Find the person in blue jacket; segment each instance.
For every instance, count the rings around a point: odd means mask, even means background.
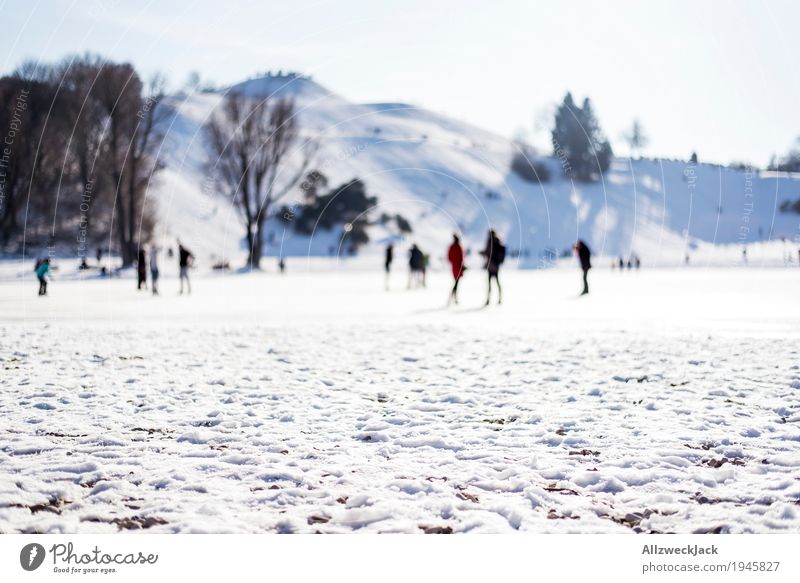
[[[47,295],[47,281],[46,277],[50,270],[50,258],[44,258],[46,259],[39,260],[35,268],[35,272],[39,282],[39,290],[38,295],[41,296]]]

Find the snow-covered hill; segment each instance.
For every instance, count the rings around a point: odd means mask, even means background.
[[[255,98],[293,96],[304,131],[321,145],[313,166],[328,176],[331,187],[357,177],[380,202],[374,215],[399,213],[410,220],[415,232],[403,242],[417,241],[431,256],[434,266],[441,262],[452,232],[461,232],[468,248],[480,250],[490,225],[498,230],[522,268],[547,264],[546,257],[565,251],[577,237],[585,239],[597,254],[609,257],[639,255],[645,265],[675,265],[683,262],[687,253],[704,264],[741,262],[743,244],[748,246],[751,259],[780,263],[785,255],[797,260],[797,243],[800,239],[800,216],[779,213],[781,201],[800,198],[800,178],[766,173],[755,173],[681,161],[616,159],[600,183],[578,184],[563,177],[559,159],[544,158],[552,179],[543,185],[527,183],[508,169],[515,146],[510,140],[471,125],[414,106],[398,103],[354,104],[302,76],[269,76],[250,80],[230,88]],[[225,92],[170,96],[164,103],[176,113],[170,117],[161,154],[167,165],[154,190],[159,204],[160,238],[179,237],[193,247],[202,262],[226,258],[234,265],[244,263],[243,229],[232,206],[214,187],[203,166],[206,159],[203,126]],[[341,232],[317,233],[313,238],[297,237],[273,221],[267,243],[267,255],[326,255],[339,253]],[[361,254],[372,258],[397,234],[378,225],[370,231],[372,242]]]

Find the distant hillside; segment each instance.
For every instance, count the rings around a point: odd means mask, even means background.
[[[295,99],[304,131],[317,139],[321,146],[314,166],[327,175],[331,187],[359,177],[380,203],[376,215],[400,213],[411,221],[414,231],[406,242],[415,241],[438,258],[454,231],[461,231],[468,247],[478,251],[490,226],[497,228],[521,267],[537,267],[565,250],[579,237],[587,241],[597,254],[611,256],[638,254],[646,265],[681,263],[687,252],[708,254],[714,245],[741,245],[763,240],[800,237],[800,215],[778,212],[782,201],[800,198],[800,178],[785,175],[761,174],[681,161],[616,159],[600,183],[572,183],[562,176],[559,160],[547,157],[541,161],[550,168],[551,180],[543,185],[527,183],[508,169],[515,148],[510,140],[460,121],[406,104],[353,104],[306,78],[298,76],[270,76],[247,81],[232,88],[254,98],[289,95]],[[172,109],[162,154],[167,164],[155,190],[159,205],[160,237],[182,237],[203,261],[226,258],[235,266],[244,262],[243,230],[231,205],[216,193],[204,173],[205,151],[202,127],[225,92],[168,97],[164,105]],[[266,255],[326,255],[340,252],[340,232],[318,233],[311,239],[294,235],[276,220],[271,223]],[[374,225],[364,255],[377,254],[396,233]]]

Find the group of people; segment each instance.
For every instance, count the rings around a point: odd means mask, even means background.
[[[629,270],[633,268],[638,269],[641,267],[641,261],[638,255],[634,254],[628,258],[627,263],[620,255],[616,261],[612,262],[611,266],[612,270],[618,266],[621,271],[627,267]],[[686,257],[686,263],[688,263],[688,254]]]
[[[153,295],[159,295],[158,282],[160,273],[159,268],[159,256],[161,249],[158,245],[152,244],[147,251],[143,246],[139,248],[137,255],[137,290],[148,289],[147,276],[149,262],[150,286]],[[192,293],[189,276],[189,270],[193,263],[194,255],[178,241],[179,274],[180,284],[180,294],[184,294],[184,282],[188,294]],[[37,260],[34,268],[39,284],[39,296],[47,295],[48,276],[51,270],[51,262],[49,257]],[[79,269],[88,269],[84,257]],[[98,249],[97,258],[99,263],[102,256]],[[100,273],[107,273],[104,266]],[[172,256],[171,248],[168,255]]]
[[[493,228],[488,235],[486,245],[481,254],[484,258],[484,267],[487,271],[488,279],[487,299],[485,305],[489,305],[491,300],[492,286],[493,280],[497,288],[497,303],[502,304],[502,290],[499,278],[500,266],[505,262],[506,249]],[[465,252],[458,235],[454,233],[453,241],[448,249],[447,259],[450,264],[454,283],[447,304],[458,304],[458,287],[466,269],[465,258]]]
[[[153,295],[158,295],[158,281],[159,277],[158,260],[160,248],[154,244],[149,247],[149,263],[151,278],[151,287]],[[137,290],[147,289],[147,274],[146,253],[144,248],[140,247],[137,256]]]
[[[497,303],[502,304],[502,289],[499,276],[500,268],[505,261],[506,255],[506,248],[495,230],[491,229],[488,234],[485,247],[480,253],[484,260],[484,268],[487,274],[487,296],[485,304],[487,307],[491,303],[493,284],[497,289]],[[458,235],[454,233],[452,242],[447,251],[447,259],[450,264],[453,282],[447,304],[458,304],[458,291],[460,282],[467,268],[466,263],[466,253]],[[412,244],[409,253],[409,289],[413,286],[425,286],[425,276],[428,260],[428,256],[423,253],[416,244]],[[573,249],[579,261],[583,275],[583,289],[580,295],[589,294],[588,273],[591,268],[591,250],[584,241],[579,240],[574,244]],[[394,256],[394,244],[389,244],[386,249],[385,260],[385,267],[388,289],[388,280]]]
[[[421,287],[426,287],[426,278],[429,256],[426,254],[414,243],[409,250],[409,276],[407,288],[409,289]],[[388,289],[391,266],[394,260],[394,245],[390,243],[386,248],[384,265],[386,276],[386,288]]]
[[[493,228],[488,233],[485,247],[480,253],[484,260],[484,268],[487,274],[487,288],[486,307],[491,303],[493,284],[497,289],[497,303],[502,304],[502,289],[499,276],[500,268],[506,260],[506,248]],[[137,290],[148,289],[147,276],[149,262],[150,286],[153,295],[158,295],[159,267],[159,255],[162,249],[157,245],[152,243],[147,250],[140,246],[137,255]],[[450,264],[453,282],[447,304],[458,304],[458,292],[460,282],[466,270],[466,253],[458,235],[454,233],[452,242],[447,251],[447,259]],[[426,276],[429,258],[414,242],[409,251],[409,277],[408,288],[426,286]],[[184,294],[184,284],[187,293],[191,294],[189,270],[193,263],[194,255],[178,241],[178,247],[180,294]],[[574,244],[573,249],[579,260],[583,274],[583,289],[581,295],[589,294],[588,273],[591,268],[591,252],[585,241],[579,240]],[[39,282],[39,296],[47,295],[47,277],[51,269],[51,263],[49,257],[36,261],[35,272]],[[389,275],[394,258],[394,245],[390,244],[386,247],[385,258],[386,285],[388,290]],[[280,266],[282,273],[286,265],[281,257]],[[620,269],[624,265],[620,257]],[[171,248],[168,255],[172,256]]]
[[[153,295],[158,295],[159,263],[159,257],[160,249],[157,245],[153,244],[146,253],[144,248],[140,247],[138,252],[137,265],[137,290],[147,289],[147,263],[146,256],[149,256],[149,269],[151,277],[151,287]],[[187,293],[191,295],[191,288],[189,276],[189,268],[193,265],[194,255],[178,241],[179,274],[180,286],[180,294],[184,294],[184,281],[186,285]]]

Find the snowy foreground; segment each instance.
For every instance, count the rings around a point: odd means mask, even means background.
[[[380,273],[303,274],[298,263],[292,273],[195,277],[192,297],[178,297],[176,279],[164,279],[160,299],[136,291],[132,280],[53,281],[49,298],[37,298],[35,280],[0,283],[0,532],[111,532],[141,528],[156,532],[800,532],[800,269],[685,269],[623,273],[599,270],[592,274],[592,296],[576,299],[580,276],[574,269],[505,273],[505,304],[482,309],[483,274],[467,272],[460,307],[444,309],[449,278],[433,273],[427,290],[407,291],[399,269],[387,293]]]

